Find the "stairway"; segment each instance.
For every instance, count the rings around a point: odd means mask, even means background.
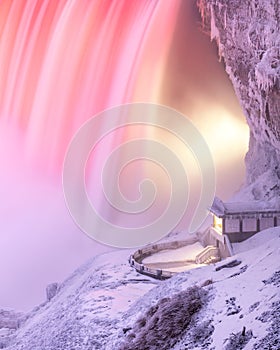
[[[205,247],[202,252],[201,252],[197,255],[195,260],[197,264],[209,264],[214,263],[221,260],[219,252],[219,250],[217,247],[209,245],[210,246]]]

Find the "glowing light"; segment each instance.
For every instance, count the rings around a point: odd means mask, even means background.
[[[236,118],[227,111],[219,108],[213,110],[209,110],[207,114],[207,122],[201,119],[198,123],[202,133],[207,141],[215,157],[217,162],[224,162],[222,163],[232,162],[234,158],[240,157],[240,154],[245,154],[248,148],[249,129],[247,124],[243,121]]]
[[[215,215],[213,217],[213,225],[216,230],[220,233],[222,233],[223,229],[223,222],[222,218],[220,218]]]

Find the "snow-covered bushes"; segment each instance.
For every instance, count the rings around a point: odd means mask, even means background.
[[[127,333],[126,341],[121,346],[118,350],[151,350],[155,349],[167,350],[171,349],[191,322],[192,316],[200,310],[202,306],[202,298],[205,294],[207,292],[200,287],[194,286],[183,291],[168,298],[161,299],[156,305],[150,307],[146,314],[135,322],[135,323]]]
[[[225,348],[225,350],[240,350],[244,348],[251,338],[252,338],[253,334],[251,330],[246,331],[245,326],[242,331],[237,333],[237,334],[232,333]]]
[[[280,330],[279,326],[280,322],[280,301],[275,302],[271,303],[270,311],[262,315],[264,316],[259,319],[263,322],[271,322],[267,335],[257,343],[254,346],[254,350],[261,350],[265,349],[269,350],[280,349]]]
[[[255,343],[254,349],[260,350],[265,349],[280,349],[280,326],[279,328],[280,320],[280,300],[277,301],[272,303],[269,311],[264,312],[258,319],[262,322],[266,323],[267,322],[271,322],[267,335],[256,344]],[[280,271],[278,270],[268,279],[263,281],[264,284],[267,285],[271,284],[275,286],[280,286]]]

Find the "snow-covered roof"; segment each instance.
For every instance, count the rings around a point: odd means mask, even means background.
[[[272,206],[269,202],[261,201],[239,202],[229,202],[225,203],[220,199],[217,197],[215,197],[212,205],[211,208],[209,208],[211,212],[215,214],[216,216],[221,217],[226,215],[230,215],[246,213],[260,213],[279,212],[280,214],[280,208],[276,208]]]

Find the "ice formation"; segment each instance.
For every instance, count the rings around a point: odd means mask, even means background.
[[[211,38],[216,40],[219,48],[219,52],[223,59],[225,66],[241,104],[250,128],[250,141],[249,150],[246,156],[247,176],[246,186],[250,185],[250,196],[248,189],[246,192],[250,199],[270,199],[280,195],[279,179],[280,143],[280,37],[279,33],[280,19],[280,5],[278,0],[259,0],[249,1],[237,0],[233,1],[219,0],[199,0],[198,4],[205,29],[209,31]]]

